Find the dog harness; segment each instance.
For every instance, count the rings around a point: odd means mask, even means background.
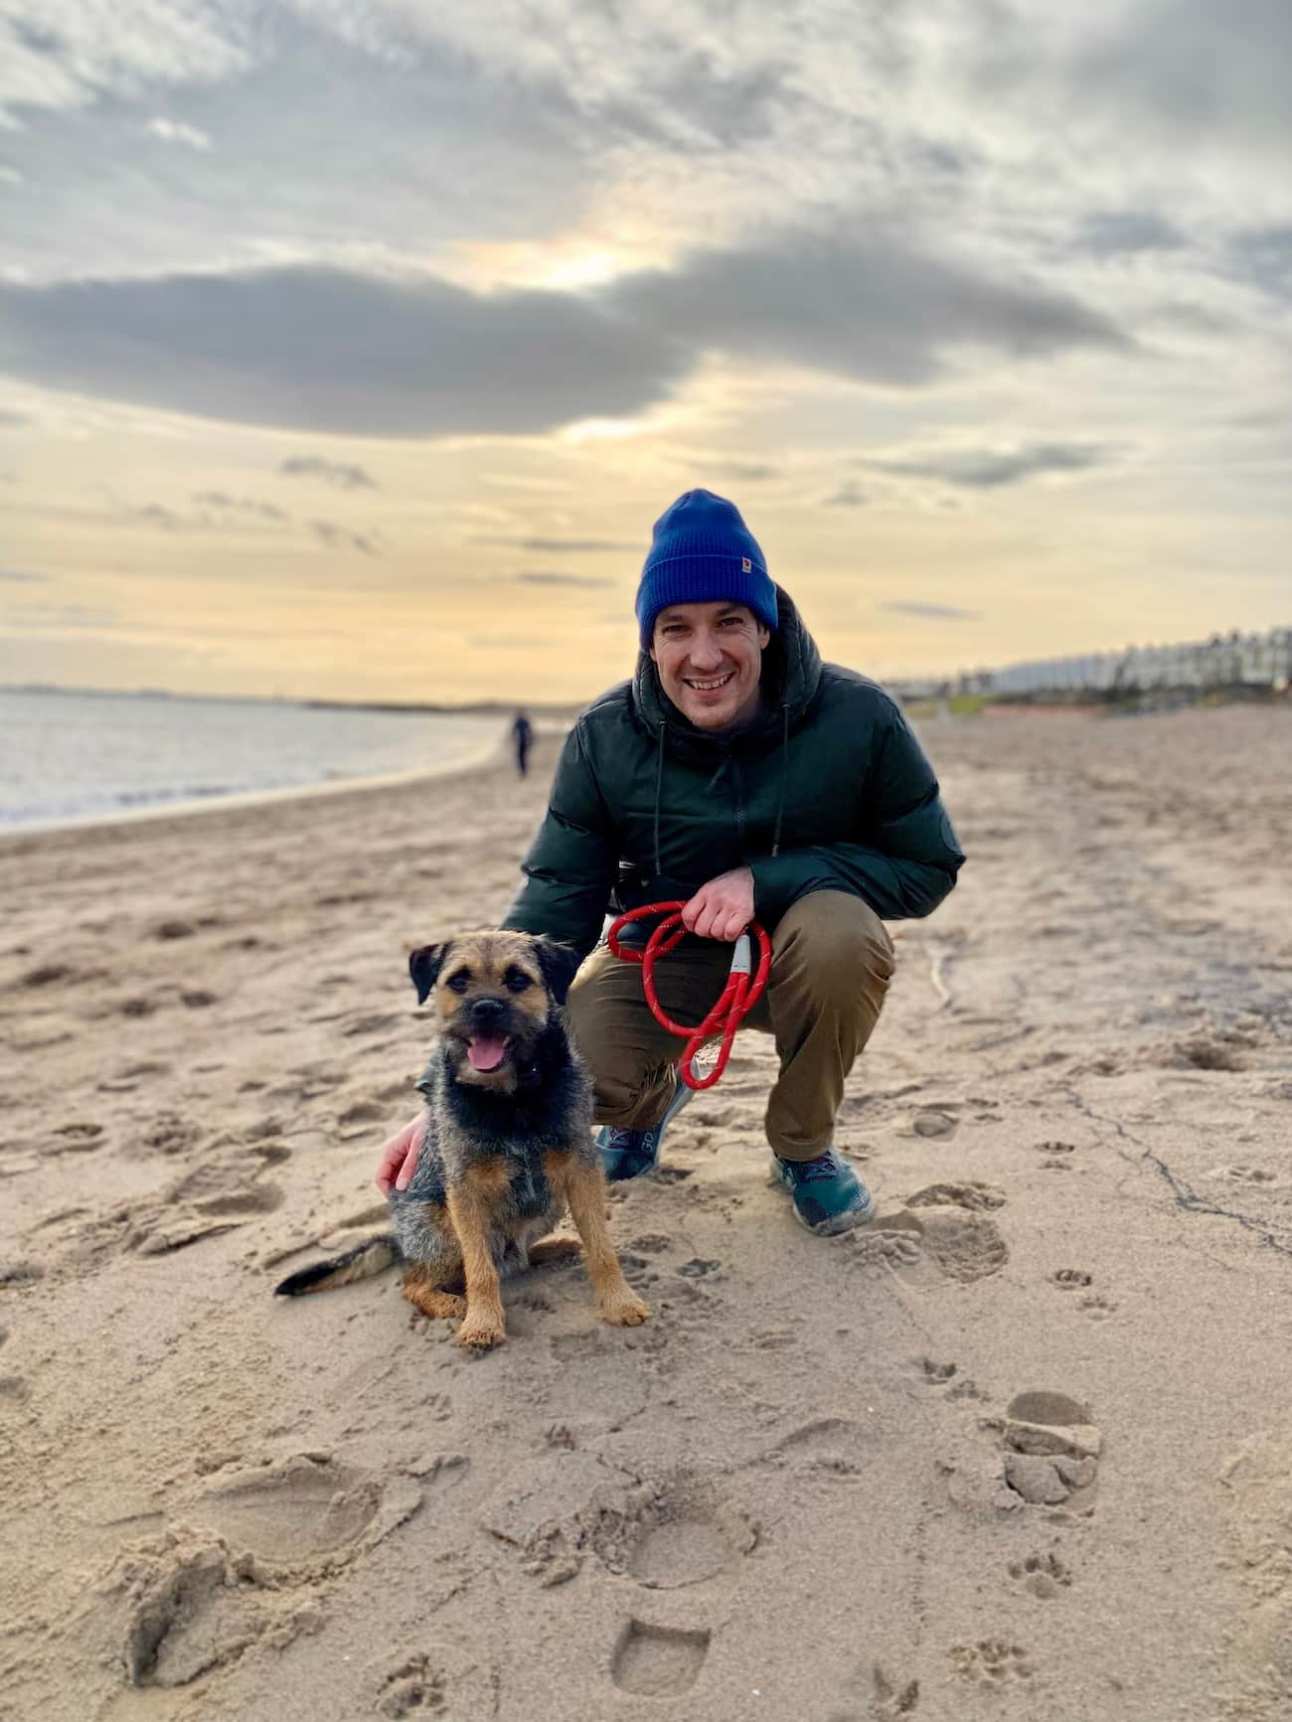
[[[655,961],[675,948],[688,933],[681,916],[683,900],[643,905],[617,917],[607,934],[609,949],[621,960],[642,964],[643,990],[648,1006],[662,1027],[687,1042],[678,1065],[681,1080],[692,1090],[701,1091],[715,1085],[726,1069],[735,1033],[765,991],[772,955],[770,937],[756,920],[736,940],[730,971],[721,995],[700,1024],[694,1028],[674,1022],[663,1009],[658,997],[654,975]],[[618,934],[629,922],[654,916],[662,916],[643,949],[621,943]],[[703,1076],[695,1075],[692,1063],[707,1039],[722,1033],[713,1069]],[[759,943],[758,969],[753,971],[751,934]]]

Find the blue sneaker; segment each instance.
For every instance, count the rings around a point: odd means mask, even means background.
[[[815,1158],[805,1161],[787,1161],[773,1155],[774,1175],[792,1194],[795,1215],[806,1228],[818,1235],[829,1236],[839,1234],[872,1220],[875,1210],[873,1199],[867,1188],[848,1164],[831,1148]]]
[[[660,1148],[667,1125],[693,1097],[695,1091],[679,1079],[675,1093],[661,1121],[654,1126],[640,1131],[604,1126],[595,1139],[608,1182],[626,1181],[654,1169],[658,1163]]]

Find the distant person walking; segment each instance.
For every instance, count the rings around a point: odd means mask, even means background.
[[[533,738],[533,726],[524,710],[518,710],[512,725],[512,736],[518,775],[523,778],[527,775],[529,754]]]

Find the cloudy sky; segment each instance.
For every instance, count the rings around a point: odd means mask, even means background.
[[[494,0],[486,8],[404,0],[12,0],[4,0],[0,44],[0,680],[388,699],[580,698],[625,674],[633,652],[631,600],[652,521],[680,491],[701,484],[734,498],[829,656],[881,676],[944,671],[1292,621],[1292,175],[1292,7],[1284,0],[1085,0],[780,0]]]

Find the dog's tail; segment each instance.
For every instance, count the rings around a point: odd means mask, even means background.
[[[290,1275],[275,1287],[275,1295],[295,1297],[329,1290],[375,1276],[402,1259],[394,1233],[376,1235],[340,1255],[312,1264]]]

